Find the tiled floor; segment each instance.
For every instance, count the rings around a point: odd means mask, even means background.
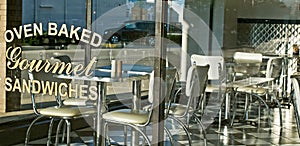
[[[294,117],[293,109],[291,107],[290,109],[284,108],[283,111],[283,126],[281,129],[279,122],[278,108],[271,111],[272,119],[272,123],[270,129],[264,121],[259,129],[256,125],[252,125],[249,123],[240,123],[236,122],[233,127],[227,126],[223,124],[219,131],[217,122],[210,124],[209,122],[204,124],[208,125],[206,130],[207,134],[207,142],[208,146],[237,146],[241,145],[254,146],[296,146],[300,146],[300,139],[298,136],[297,129]],[[76,142],[71,145],[93,145],[92,128],[85,128],[72,132],[72,142]],[[122,128],[114,125],[110,127],[110,137],[113,145],[124,145]],[[172,126],[168,125],[169,130],[170,128],[177,145],[188,145],[187,139],[184,133],[179,126]],[[193,141],[192,146],[203,146],[203,137],[199,130],[197,125],[192,125],[190,128],[190,132],[193,133]],[[46,138],[34,141],[29,144],[34,145],[44,145],[46,141]],[[147,130],[148,137],[151,138],[151,130],[149,127]],[[128,134],[128,138],[130,141],[130,134]],[[166,142],[167,145],[171,145],[170,143]],[[166,136],[166,141],[169,140]],[[169,121],[168,123],[173,121]]]

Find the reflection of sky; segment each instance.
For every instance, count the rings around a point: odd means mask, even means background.
[[[281,1],[288,7],[291,7],[293,5],[294,1],[295,0],[283,0],[285,1]]]
[[[292,7],[296,2],[297,4],[298,0],[279,0],[279,1],[284,3],[287,7]]]
[[[145,1],[151,3],[152,3],[156,0],[128,0],[128,2],[135,2],[133,3],[140,1]],[[175,3],[176,3],[180,5],[184,4],[185,0],[173,0],[170,2]]]

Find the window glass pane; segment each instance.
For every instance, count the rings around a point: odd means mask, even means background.
[[[90,4],[83,0],[24,0],[20,1],[9,1],[7,8],[7,18],[3,33],[5,38],[6,49],[20,47],[21,53],[20,58],[25,59],[28,63],[40,60],[51,60],[52,64],[56,62],[63,62],[70,65],[72,69],[83,70],[90,65],[91,70],[111,65],[112,60],[120,60],[125,64],[132,64],[154,66],[154,59],[157,55],[155,50],[162,45],[166,51],[166,57],[162,58],[167,61],[167,66],[175,66],[178,70],[178,80],[186,80],[187,71],[191,64],[190,58],[192,54],[198,54],[214,56],[222,55],[226,61],[232,62],[233,53],[237,51],[259,52],[264,54],[275,55],[281,54],[288,55],[293,54],[293,46],[299,45],[299,29],[300,19],[299,2],[295,0],[233,0],[229,1],[215,0],[174,0],[166,2],[162,10],[156,7],[157,3],[152,0],[91,0]],[[31,101],[30,94],[22,86],[29,81],[26,65],[9,70],[6,63],[5,75],[10,78],[11,89],[6,96],[8,104],[17,109],[27,108]],[[86,82],[73,80],[65,86],[69,91],[49,89],[40,87],[41,94],[37,95],[37,102],[43,104],[56,103],[54,95],[68,95],[61,98],[65,99],[69,96],[86,98],[86,91],[90,92],[90,87],[96,87],[96,82]],[[132,84],[121,83],[120,85],[109,83],[107,90],[108,95],[123,93],[132,94]],[[143,81],[143,92],[147,94],[148,81]],[[54,78],[47,80],[50,86],[54,88],[56,82]],[[59,88],[66,84],[58,84],[55,88]],[[158,20],[161,12],[164,19]],[[58,69],[52,74],[60,74]],[[158,30],[159,22],[163,26]],[[290,65],[296,71],[297,66]],[[49,72],[45,77],[52,76]],[[78,73],[84,75],[84,71]]]

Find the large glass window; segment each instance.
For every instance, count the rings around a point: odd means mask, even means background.
[[[112,60],[121,60],[126,64],[139,64],[153,66],[153,59],[155,52],[156,41],[162,39],[167,51],[166,58],[168,65],[177,67],[179,72],[178,79],[185,81],[187,69],[191,64],[190,59],[191,54],[222,55],[229,61],[234,51],[247,48],[264,53],[291,53],[292,46],[299,43],[298,29],[299,21],[299,2],[295,0],[286,1],[274,0],[233,0],[229,1],[207,0],[173,0],[167,2],[161,29],[165,36],[161,38],[157,34],[157,13],[156,2],[149,0],[95,0],[90,1],[74,0],[22,0],[22,5],[9,4],[9,15],[7,16],[6,39],[7,46],[21,47],[23,59],[31,60],[57,60],[68,63],[74,67],[80,65],[86,66],[94,57],[96,62],[92,64],[93,68],[110,65]],[[7,76],[25,81],[29,78],[26,69],[18,69],[12,70],[7,68]],[[30,93],[20,92],[16,95],[9,91],[7,98],[11,96],[20,96],[20,107],[30,104]],[[114,85],[110,85],[108,94],[130,92],[131,85],[126,85],[114,90]],[[55,102],[47,93],[37,98],[40,103]],[[72,81],[71,85],[78,85],[77,81]],[[147,82],[143,86],[147,91]]]

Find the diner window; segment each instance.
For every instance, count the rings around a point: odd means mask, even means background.
[[[156,31],[157,17],[155,1],[149,0],[93,0],[89,1],[77,0],[25,0],[19,1],[13,0],[8,2],[6,31],[15,35],[6,38],[6,40],[14,39],[6,43],[6,48],[12,47],[22,47],[22,59],[38,60],[56,59],[60,56],[66,56],[70,59],[59,60],[64,62],[69,61],[73,67],[80,65],[86,66],[94,57],[96,62],[91,65],[93,69],[111,65],[112,60],[120,60],[125,64],[135,64],[149,66],[153,66],[156,53],[157,46],[162,46],[166,48],[166,55],[167,65],[178,68],[179,80],[185,81],[187,69],[191,64],[190,60],[191,54],[219,55],[223,53],[222,48],[253,48],[262,52],[278,52],[299,43],[299,35],[298,2],[284,1],[274,1],[274,3],[264,0],[223,1],[213,0],[202,1],[196,0],[169,0],[164,8],[165,15],[162,23],[162,30]],[[30,103],[30,94],[21,92],[7,92],[7,100],[13,110],[26,109]],[[6,76],[15,79],[28,80],[28,75],[26,70],[6,68]],[[114,90],[111,84],[108,94],[118,93],[122,94],[131,92],[132,85],[128,84],[128,89],[121,88]],[[38,99],[41,104],[56,103],[48,94],[42,94]],[[84,82],[72,81],[71,84],[87,84]],[[161,31],[165,31],[165,36],[156,36]],[[147,91],[147,80],[143,85],[143,90]],[[158,40],[162,40],[163,45],[159,45]],[[261,10],[270,10],[266,12]]]

